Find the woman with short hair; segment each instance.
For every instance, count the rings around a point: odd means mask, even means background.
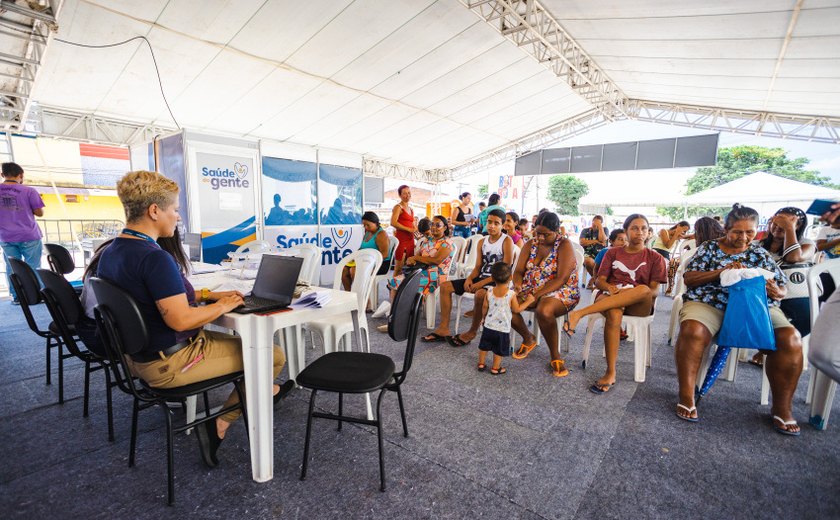
[[[767,251],[754,242],[759,214],[753,209],[736,204],[725,219],[724,229],[726,234],[718,240],[712,240],[700,245],[686,266],[684,280],[687,290],[683,296],[684,304],[680,312],[680,329],[675,349],[679,389],[679,399],[676,411],[678,418],[696,423],[699,419],[694,400],[697,373],[705,349],[709,347],[722,325],[729,298],[729,288],[721,286],[721,273],[729,269],[762,268],[774,273],[774,277],[766,282],[767,298],[766,302],[775,336],[776,350],[767,353],[766,370],[772,393],[771,416],[775,430],[786,435],[799,435],[800,429],[792,414],[792,399],[803,365],[801,337],[779,307],[779,302],[786,294],[786,279]]]
[[[244,370],[240,337],[202,329],[206,325],[243,304],[242,294],[233,292],[220,294],[215,302],[208,290],[202,289],[196,300],[210,303],[202,306],[191,306],[189,300],[190,294],[176,260],[156,242],[160,237],[172,237],[179,221],[178,186],[174,181],[154,172],[137,171],[126,174],[117,184],[117,192],[126,214],[126,227],[100,255],[97,276],[120,287],[134,299],[148,329],[148,343],[144,349],[126,358],[131,373],[153,388],[175,388]],[[203,460],[211,468],[218,464],[217,451],[229,427],[242,413],[238,409],[196,427]],[[285,357],[281,348],[274,347],[273,375],[276,379],[285,364]],[[228,396],[224,408],[238,403],[238,394],[235,390]],[[275,403],[282,395],[280,385],[274,384]]]

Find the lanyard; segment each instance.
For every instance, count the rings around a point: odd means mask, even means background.
[[[128,235],[145,240],[157,245],[157,242],[153,238],[146,234],[138,231],[127,228],[122,229],[122,233]]]

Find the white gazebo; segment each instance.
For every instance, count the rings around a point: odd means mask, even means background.
[[[814,199],[825,199],[840,200],[840,190],[832,189],[801,182],[763,172],[756,172],[735,180],[710,189],[687,196],[684,203],[685,206],[728,206],[739,203],[753,207],[763,216],[770,215],[783,206],[792,206],[799,207],[805,210]]]

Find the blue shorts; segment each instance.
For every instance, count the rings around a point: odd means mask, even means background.
[[[510,342],[510,332],[502,332],[484,327],[479,343],[479,350],[486,351],[491,351],[496,355],[504,357],[510,356],[512,353]]]

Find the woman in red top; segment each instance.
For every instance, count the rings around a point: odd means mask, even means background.
[[[395,253],[395,263],[394,274],[397,275],[401,273],[402,264],[407,257],[414,256],[414,233],[416,229],[413,212],[409,205],[411,197],[410,188],[406,185],[401,185],[397,191],[402,201],[393,208],[390,224],[396,229],[394,236],[398,239],[398,243]]]
[[[571,336],[582,317],[601,312],[605,317],[604,338],[607,367],[605,375],[594,383],[590,388],[593,393],[600,394],[607,392],[616,382],[616,363],[620,339],[622,317],[626,315],[631,316],[651,316],[658,285],[667,281],[667,268],[664,257],[652,250],[645,247],[645,242],[650,228],[646,217],[640,214],[633,214],[626,218],[623,226],[628,242],[625,247],[613,247],[606,252],[598,270],[595,285],[600,292],[592,305],[568,313],[568,320],[562,329]]]

